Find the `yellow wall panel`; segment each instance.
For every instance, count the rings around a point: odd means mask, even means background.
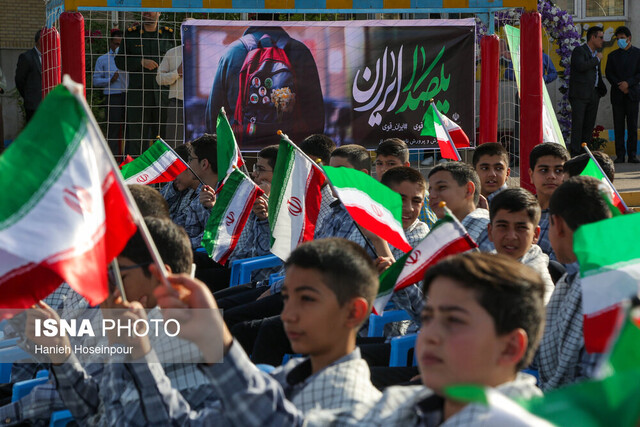
[[[469,1],[467,0],[443,0],[443,7],[446,8],[467,8],[469,5]]]
[[[172,6],[172,1],[170,0],[141,0],[141,7],[146,8],[171,8]]]
[[[390,9],[406,8],[410,8],[411,6],[411,0],[383,0],[383,8]]]
[[[232,0],[203,0],[203,7],[206,8],[210,8],[231,9],[232,7]]]
[[[349,9],[353,8],[353,1],[351,0],[326,0],[326,8],[329,9],[341,9],[339,8]]]
[[[502,1],[504,7],[522,7],[526,9],[524,10],[531,11],[536,11],[537,9],[537,1],[535,0],[503,0],[503,3]]]

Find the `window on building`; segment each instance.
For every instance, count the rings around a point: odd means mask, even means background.
[[[596,19],[621,17],[625,17],[627,12],[626,5],[629,0],[555,0],[555,5],[569,12],[577,19]]]

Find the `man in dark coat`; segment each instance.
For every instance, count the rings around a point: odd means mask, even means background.
[[[603,80],[600,65],[603,54],[597,50],[602,49],[604,42],[604,33],[601,27],[595,26],[589,28],[586,35],[587,43],[577,47],[573,50],[571,58],[569,90],[569,99],[572,110],[572,120],[570,152],[572,156],[578,155],[583,152],[581,146],[583,142],[590,142],[595,124],[600,98],[606,95],[606,87]]]
[[[636,158],[637,142],[637,129],[640,95],[640,49],[631,45],[631,31],[625,26],[621,26],[616,29],[615,34],[619,48],[611,52],[608,56],[605,74],[611,85],[611,99],[614,123],[616,154],[615,163],[624,163],[626,154],[630,163],[640,163],[640,159]],[[625,148],[625,121],[628,134]]]
[[[42,99],[42,76],[41,45],[40,41],[41,29],[35,35],[35,47],[20,54],[17,64],[15,76],[15,85],[24,100],[24,106],[26,114],[26,122],[28,122],[34,114]]]

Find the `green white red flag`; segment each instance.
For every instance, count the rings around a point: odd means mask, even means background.
[[[605,176],[602,171],[598,166],[596,162],[593,158],[590,158],[589,161],[583,170],[580,175],[585,176],[590,176],[595,178],[601,181],[605,184],[607,188],[611,198],[611,202],[623,215],[626,211],[626,207],[622,201],[618,193],[609,181]]]
[[[73,84],[59,85],[45,98],[31,121],[14,142],[0,157],[0,183],[6,190],[0,198],[0,304],[2,308],[27,308],[48,295],[64,281],[94,305],[102,302],[108,294],[107,266],[122,250],[136,229],[127,199],[122,178],[84,99],[70,92]]]
[[[421,281],[427,269],[445,257],[477,248],[477,245],[469,235],[464,227],[449,210],[445,209],[445,216],[437,222],[424,239],[418,243],[414,249],[400,258],[381,274],[379,290],[373,305],[373,309],[376,314],[382,313],[387,303],[395,292]]]
[[[188,168],[187,164],[163,141],[158,140],[153,145],[134,160],[125,164],[120,168],[126,184],[141,184],[146,185],[173,181],[177,176]]]
[[[216,127],[217,145],[217,159],[218,173],[220,178],[219,181],[224,181],[225,177],[231,174],[234,168],[240,169],[244,165],[244,161],[238,146],[234,135],[223,108],[221,108],[217,117]]]
[[[210,215],[203,234],[202,243],[210,257],[215,261],[224,265],[237,245],[241,233],[247,221],[256,198],[265,193],[254,182],[238,169],[234,169],[227,178],[224,185],[218,194],[216,202]]]
[[[582,289],[583,323],[585,346],[588,352],[603,352],[614,330],[622,301],[638,293],[640,289],[640,247],[632,236],[640,236],[640,214],[627,214],[585,225],[578,228],[574,234],[574,251],[579,262]]]
[[[289,255],[300,243],[313,239],[317,219],[319,214],[322,197],[321,189],[326,179],[321,169],[317,166],[287,138],[283,136],[280,143],[269,196],[268,216],[271,233],[271,252],[283,260],[287,259]]]
[[[355,222],[364,228],[376,234],[396,248],[406,252],[411,251],[411,246],[407,240],[401,223],[402,209],[402,201],[400,195],[379,182],[366,173],[354,169],[341,167],[337,168],[325,166],[324,170],[332,185],[337,195]]]
[[[460,126],[458,125],[436,109],[435,105],[432,101],[423,117],[423,127],[421,131],[421,136],[430,136],[436,138],[443,158],[459,161],[461,160],[460,154],[458,153],[457,148],[470,147],[469,139]]]

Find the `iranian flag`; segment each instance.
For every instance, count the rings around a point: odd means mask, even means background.
[[[324,169],[337,195],[355,222],[364,228],[376,234],[396,248],[406,252],[411,251],[411,246],[408,242],[404,233],[401,220],[402,212],[402,203],[401,196],[365,173],[354,169],[341,167],[336,168],[325,165]]]
[[[574,250],[580,266],[582,293],[583,321],[585,347],[588,352],[603,352],[615,326],[617,316],[623,300],[637,294],[640,289],[640,247],[632,236],[640,236],[640,214],[628,214],[580,226],[574,234]]]
[[[126,189],[101,133],[83,98],[72,93],[78,91],[78,87],[65,76],[65,85],[59,85],[44,99],[32,120],[0,158],[0,184],[6,190],[0,199],[0,308],[27,308],[48,295],[64,281],[93,305],[101,303],[108,295],[107,265],[123,248],[136,230],[125,194]]]
[[[251,212],[255,200],[264,193],[252,180],[239,170],[235,168],[228,177],[219,193],[215,204],[210,215],[203,234],[202,244],[213,259],[222,264],[226,264],[228,258],[236,246],[241,233]]]
[[[423,120],[423,127],[421,131],[421,136],[430,136],[436,138],[443,158],[459,161],[462,160],[456,148],[470,147],[470,143],[469,139],[460,126],[458,125],[436,109],[435,104],[432,102],[425,113]]]
[[[273,176],[269,198],[268,216],[271,233],[271,252],[283,260],[287,259],[292,250],[296,248],[300,243],[313,239],[315,227],[321,204],[321,188],[326,179],[322,171],[311,160],[286,138],[283,136],[280,144]]]
[[[611,195],[611,202],[620,212],[624,214],[626,212],[626,208],[620,197],[618,193],[610,182],[605,176],[600,168],[594,159],[590,157],[589,161],[583,170],[580,175],[583,176],[590,176],[595,178],[601,181],[605,184]]]
[[[238,146],[234,135],[223,108],[221,108],[217,118],[216,128],[217,140],[217,158],[218,174],[222,182],[226,176],[230,175],[234,168],[240,168],[244,165],[244,161]]]
[[[382,313],[393,293],[409,286],[422,280],[427,269],[449,255],[465,252],[478,246],[469,235],[464,227],[449,210],[445,208],[445,216],[437,222],[424,239],[410,252],[404,255],[381,274],[378,294],[374,302],[373,309],[376,314]]]
[[[126,184],[141,184],[146,185],[173,181],[177,176],[188,168],[187,164],[163,141],[158,140],[147,150],[134,160],[122,166],[121,171]]]

